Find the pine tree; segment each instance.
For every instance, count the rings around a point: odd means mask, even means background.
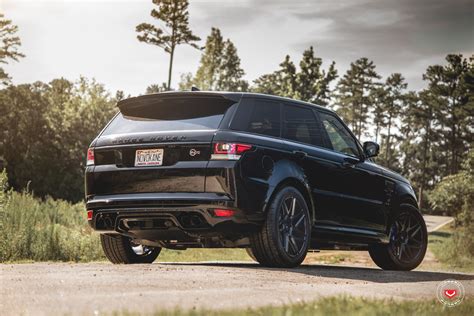
[[[285,97],[293,98],[296,94],[296,89],[297,85],[296,80],[296,68],[289,55],[286,55],[284,61],[279,65],[280,69],[277,73],[277,79],[280,84],[279,91],[279,95]]]
[[[200,90],[216,90],[218,78],[222,62],[222,54],[224,50],[224,40],[219,29],[213,27],[211,30],[211,34],[207,37],[205,45],[204,51],[201,57],[200,64],[193,82]]]
[[[316,92],[314,96],[310,101],[311,102],[317,104],[326,106],[330,104],[332,91],[330,89],[330,83],[335,80],[338,76],[337,70],[335,67],[335,62],[333,61],[328,69],[327,74],[323,69],[322,73],[322,77],[316,84]]]
[[[321,69],[322,62],[321,58],[315,56],[313,46],[303,52],[303,56],[299,64],[299,71],[296,67],[288,54],[280,65],[280,68],[272,73],[263,75],[254,81],[254,87],[251,89],[256,92],[276,95],[299,99],[304,101],[322,105],[329,104],[331,96],[330,83],[337,78],[337,70],[333,61],[327,72]]]
[[[0,64],[7,64],[9,60],[17,61],[21,58],[26,56],[17,50],[21,44],[20,38],[15,35],[18,30],[18,26],[12,24],[12,21],[4,18],[4,14],[0,12]],[[3,68],[0,66],[0,82],[3,84],[7,84],[10,82],[10,78]]]
[[[189,27],[189,23],[188,0],[151,0],[158,8],[151,11],[151,16],[159,21],[164,22],[165,27],[156,26],[148,23],[142,23],[136,26],[136,30],[139,34],[137,36],[138,40],[145,43],[155,45],[164,49],[170,56],[167,89],[171,90],[171,83],[173,60],[176,46],[182,44],[188,44],[196,48],[200,48],[194,42],[198,41],[201,39],[193,34]]]
[[[200,65],[192,82],[192,84],[202,90],[240,91],[246,91],[248,88],[248,83],[241,78],[246,74],[240,65],[240,59],[238,56],[236,47],[229,39],[225,40],[222,36],[220,30],[212,27],[211,34],[207,37],[204,51],[200,61]],[[183,87],[187,85],[183,80]]]
[[[316,56],[315,58],[313,46],[303,52],[303,56],[300,62],[300,70],[296,75],[296,89],[295,98],[305,101],[323,105],[327,105],[329,102],[330,96],[330,92],[329,83],[337,78],[337,71],[335,68],[335,62],[332,62],[327,73],[321,69],[322,59]]]
[[[474,108],[470,94],[469,83],[472,73],[473,63],[459,55],[450,54],[446,56],[447,65],[444,66],[438,65],[429,66],[426,72],[423,76],[424,80],[428,81],[429,89],[432,95],[431,102],[436,105],[436,110],[435,115],[440,124],[436,128],[437,133],[442,136],[441,148],[443,152],[448,154],[443,157],[439,157],[439,164],[445,165],[446,175],[457,173],[470,145],[474,140],[472,130],[474,114]]]
[[[255,80],[254,81],[254,86],[252,87],[252,91],[258,93],[273,95],[277,95],[279,94],[279,90],[280,88],[276,72],[268,74],[266,74],[261,76]]]
[[[420,209],[424,207],[425,199],[426,201],[425,191],[432,187],[439,177],[439,172],[438,167],[435,161],[437,136],[434,132],[434,127],[437,123],[434,115],[436,106],[433,102],[433,97],[430,91],[426,89],[418,93],[410,92],[405,95],[405,106],[402,110],[400,131],[402,135],[400,150],[403,154],[402,173],[407,176],[418,191],[418,196]]]
[[[387,97],[387,92],[384,86],[380,85],[372,91],[373,111],[372,110],[373,118],[373,124],[375,127],[375,142],[379,142],[379,138],[382,129],[386,124],[385,102]]]
[[[366,58],[361,58],[350,64],[350,68],[337,84],[337,102],[336,110],[351,127],[354,133],[359,139],[366,131],[366,127],[369,114],[373,107],[373,92],[377,87],[375,80],[380,78],[376,71],[374,63]]]
[[[314,97],[316,96],[318,87],[317,88],[317,83],[322,79],[323,75],[321,71],[322,59],[314,56],[314,50],[312,46],[303,52],[303,56],[299,64],[300,70],[296,76],[297,84],[297,89],[295,97],[301,100],[307,101],[311,102]]]
[[[380,87],[385,91],[380,95],[382,98],[378,104],[381,109],[381,111],[383,118],[380,126],[385,128],[384,143],[384,152],[382,156],[384,165],[389,168],[392,168],[392,136],[394,136],[394,130],[398,129],[397,122],[402,112],[405,99],[404,91],[407,87],[404,77],[399,73],[394,73],[387,78],[385,84]],[[380,114],[375,111],[374,115],[378,120]],[[379,123],[377,119],[376,126]],[[376,89],[377,91],[381,89]]]
[[[226,91],[244,91],[248,90],[248,82],[242,79],[245,74],[244,70],[240,66],[240,58],[238,57],[237,50],[234,44],[228,39],[224,42],[224,51],[223,53],[219,76],[217,83],[217,90]]]

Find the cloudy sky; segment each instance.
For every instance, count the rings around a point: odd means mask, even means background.
[[[351,61],[363,56],[368,57],[374,61],[380,74],[386,76],[393,72],[401,72],[408,80],[410,89],[419,89],[425,86],[420,77],[429,64],[442,63],[447,53],[462,53],[467,56],[474,54],[474,0],[468,0],[279,0],[275,1],[253,0],[192,0],[189,8],[191,29],[204,40],[212,27],[220,28],[224,37],[229,38],[236,44],[248,80],[252,81],[262,74],[274,71],[287,53],[298,63],[304,49],[312,45],[327,66],[334,59],[340,74],[346,71]],[[61,76],[73,80],[81,75],[95,78],[111,91],[122,90],[133,95],[143,93],[146,87],[153,83],[165,82],[167,78],[168,56],[159,48],[138,42],[136,38],[135,26],[142,22],[152,22],[149,12],[153,7],[151,0],[94,1],[86,0],[0,0],[0,11],[19,26],[22,43],[21,51],[27,56],[18,63],[12,63],[5,68],[13,78],[14,83],[24,83],[38,80],[47,81]],[[177,48],[172,85],[176,86],[181,73],[196,71],[201,53],[188,46],[181,46]]]

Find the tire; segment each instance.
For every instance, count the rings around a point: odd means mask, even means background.
[[[311,232],[311,226],[310,215],[306,201],[300,192],[295,187],[284,187],[276,193],[269,204],[266,220],[260,232],[257,233],[250,237],[251,245],[251,250],[256,259],[261,265],[269,267],[289,268],[298,266],[302,263],[306,256],[310,242]]]
[[[246,252],[251,259],[256,262],[257,262],[257,260],[251,248],[245,248]]]
[[[426,252],[428,241],[427,237],[428,235],[426,225],[422,216],[416,207],[410,204],[401,204],[399,213],[392,223],[390,229],[389,244],[374,244],[369,246],[369,254],[376,265],[385,270],[392,270],[407,271],[412,270],[419,266],[423,260]]]
[[[134,244],[130,238],[116,234],[111,235],[101,234],[100,236],[102,248],[109,261],[115,264],[141,264],[152,263],[158,256],[161,250],[159,247],[151,247]],[[142,254],[140,253],[140,246]]]

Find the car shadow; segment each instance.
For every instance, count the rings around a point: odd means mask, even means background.
[[[314,264],[308,265],[302,265],[296,268],[289,269],[275,268],[268,268],[260,266],[255,263],[233,263],[225,262],[226,263],[215,262],[180,263],[158,263],[164,265],[181,266],[185,265],[215,267],[224,267],[261,270],[278,271],[283,271],[287,272],[305,274],[309,276],[357,280],[360,280],[379,283],[401,283],[436,281],[442,281],[447,279],[464,280],[474,280],[474,275],[470,274],[443,272],[417,271],[386,271],[376,268],[354,267],[327,265],[318,265]]]

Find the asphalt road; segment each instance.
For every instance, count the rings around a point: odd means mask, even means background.
[[[428,232],[432,232],[437,230],[446,225],[454,221],[454,217],[444,216],[424,215],[423,217],[426,223]]]
[[[214,309],[244,307],[254,307],[272,304],[279,304],[317,299],[321,297],[345,294],[355,296],[402,299],[434,299],[436,295],[436,288],[440,281],[448,279],[461,280],[469,296],[474,296],[474,275],[419,271],[405,272],[394,272],[371,268],[363,268],[321,265],[304,265],[295,269],[273,269],[263,268],[251,263],[203,263],[195,264],[175,263],[144,265],[113,265],[105,263],[81,264],[53,263],[29,264],[0,265],[1,284],[0,291],[0,309],[3,315],[17,315],[100,314],[113,311],[151,311],[157,309],[178,307],[188,309],[205,307]]]

